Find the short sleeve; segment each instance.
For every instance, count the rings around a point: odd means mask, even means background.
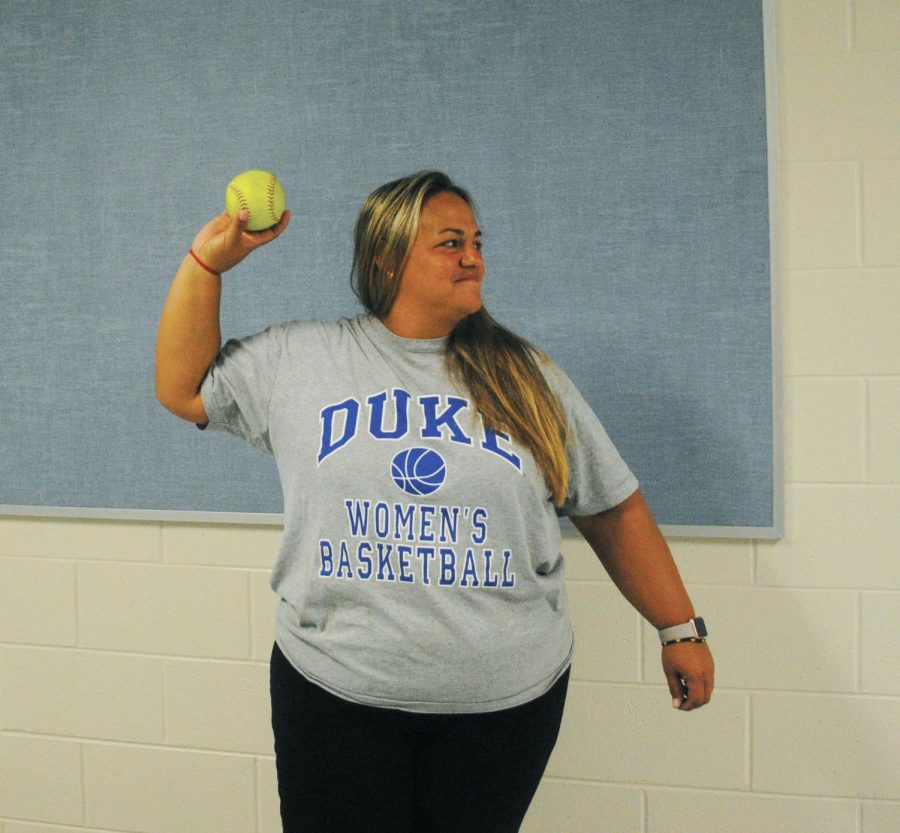
[[[569,486],[566,501],[557,510],[557,514],[567,516],[581,516],[595,514],[618,505],[638,489],[638,481],[617,450],[597,416],[565,373],[551,361],[544,369],[548,382],[558,397],[567,415],[569,426],[568,454],[570,469]]]
[[[280,324],[246,338],[229,340],[209,367],[200,388],[200,394],[209,420],[208,429],[229,432],[243,439],[261,451],[271,454],[272,450],[269,435],[269,409],[286,334],[286,325]]]

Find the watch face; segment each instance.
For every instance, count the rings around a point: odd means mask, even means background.
[[[708,635],[708,633],[703,619],[698,617],[693,620],[699,637],[704,638]]]

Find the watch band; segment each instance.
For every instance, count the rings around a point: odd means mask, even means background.
[[[700,617],[696,617],[683,624],[664,628],[658,631],[662,646],[684,640],[697,640],[701,641],[707,637],[708,633],[704,620]]]

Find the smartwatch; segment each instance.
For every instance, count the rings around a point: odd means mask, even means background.
[[[682,641],[703,641],[708,635],[707,629],[703,619],[699,617],[691,619],[686,623],[661,629],[658,631],[661,643],[663,645],[671,644]]]

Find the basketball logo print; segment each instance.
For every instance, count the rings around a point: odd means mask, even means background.
[[[409,495],[421,496],[433,494],[443,485],[446,475],[446,467],[443,458],[436,451],[421,447],[414,447],[402,451],[395,455],[391,464],[391,476],[397,486]]]

